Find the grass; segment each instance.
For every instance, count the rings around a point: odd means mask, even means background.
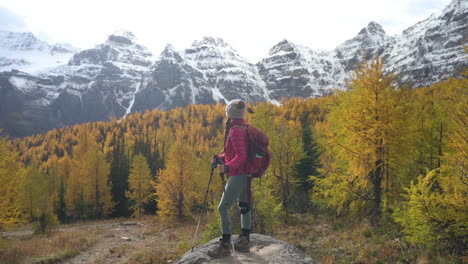
[[[143,235],[149,237],[149,241],[144,248],[137,249],[128,256],[122,263],[133,264],[149,264],[168,263],[173,262],[180,256],[190,249],[192,238],[196,223],[186,222],[174,222],[166,223],[155,216],[147,221]],[[204,231],[201,229],[200,233]],[[199,233],[199,240],[201,236]]]
[[[66,259],[73,257],[83,250],[91,246],[96,242],[96,238],[93,232],[85,231],[70,231],[66,232],[56,232],[49,235],[36,235],[17,238],[5,242],[1,251],[0,252],[0,263],[57,263]]]
[[[468,256],[456,256],[446,252],[429,250],[408,245],[403,239],[396,226],[388,225],[376,229],[370,226],[367,221],[360,219],[338,219],[330,217],[307,214],[301,215],[290,215],[287,220],[274,234],[269,234],[276,238],[286,241],[300,249],[322,264],[340,263],[359,264],[399,263],[436,264],[461,264],[468,263]],[[110,263],[108,258],[112,257],[117,263],[136,264],[152,264],[173,262],[191,248],[192,237],[196,226],[196,222],[170,222],[164,221],[154,216],[147,216],[139,219],[119,219],[111,221],[101,221],[90,224],[79,225],[66,231],[56,232],[49,236],[25,236],[8,241],[0,249],[0,263],[57,263],[74,256],[99,242],[99,238],[111,231],[102,223],[137,222],[146,224],[138,232],[139,240],[110,247],[104,254],[89,262],[93,264]],[[199,232],[197,244],[203,244],[203,234],[208,225],[202,224]]]
[[[114,247],[109,249],[109,252],[98,258],[93,260],[94,261],[88,261],[92,264],[98,264],[105,263],[106,259],[113,255],[118,257],[119,258],[120,258],[126,254],[128,252],[135,249],[135,247],[131,245],[127,244],[122,244],[122,245]]]
[[[112,247],[88,262],[92,264],[109,263],[108,258],[113,258],[120,263],[146,263],[150,264],[172,262],[191,248],[192,237],[196,226],[196,222],[165,222],[154,216],[145,216],[137,219],[117,219],[70,224],[61,226],[62,231],[53,233],[49,236],[20,236],[0,243],[0,263],[58,263],[75,256],[91,247],[106,237],[105,235],[112,231],[113,225],[107,225],[123,222],[138,222],[145,224],[138,235],[141,239]],[[197,243],[202,243],[203,232],[204,226],[200,227]]]
[[[434,251],[409,245],[404,241],[396,226],[389,224],[379,228],[373,228],[366,220],[360,219],[336,219],[322,216],[304,215],[291,215],[289,223],[278,230],[275,236],[294,245],[308,254],[317,261],[323,264],[335,264],[345,263],[368,264],[390,263],[447,264],[468,263],[466,256],[458,256],[452,255],[448,252]]]

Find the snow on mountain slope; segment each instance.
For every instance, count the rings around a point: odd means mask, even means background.
[[[181,54],[174,49],[172,45],[168,44],[152,66],[149,71],[144,77],[140,89],[135,98],[135,111],[141,111],[155,108],[165,110],[190,104],[210,104],[215,102],[211,98],[210,92],[207,88],[206,81],[202,72],[187,61]]]
[[[183,55],[188,61],[191,64],[202,72],[208,83],[208,85],[212,91],[213,98],[216,102],[220,100],[225,103],[236,98],[240,97],[247,101],[254,102],[269,100],[268,94],[265,84],[260,77],[258,71],[255,66],[239,55],[239,53],[220,38],[205,37],[198,41],[194,41],[191,47],[184,50]]]
[[[36,38],[33,34],[29,32],[21,33],[4,31],[0,31],[0,47],[1,49],[22,51],[33,50],[49,51],[49,44]]]
[[[49,76],[63,76],[65,81],[58,86],[63,89],[68,94],[81,97],[86,94],[94,94],[95,98],[90,98],[97,109],[101,103],[113,115],[120,117],[131,109],[131,103],[140,84],[143,74],[148,71],[152,60],[152,54],[143,46],[139,44],[135,36],[129,32],[121,31],[110,35],[106,41],[92,49],[84,50],[74,55],[69,61],[68,65],[56,68],[49,72]],[[107,114],[99,118],[108,117]]]
[[[260,75],[265,82],[269,92],[270,98],[278,101],[285,97],[302,97],[321,96],[329,93],[333,89],[341,87],[345,74],[342,66],[333,52],[317,52],[307,47],[295,44],[287,40],[283,40],[273,47],[270,51],[269,56],[257,64]]]
[[[443,11],[439,16],[434,15],[403,31],[401,35],[396,36],[390,40],[384,53],[384,57],[388,70],[392,70],[399,74],[402,80],[416,87],[428,85],[447,78],[462,70],[463,68],[468,67],[468,62],[466,54],[462,45],[468,43],[468,1],[464,0],[453,0]]]
[[[354,71],[357,63],[363,60],[363,58],[367,59],[371,59],[376,55],[381,53],[391,38],[387,36],[384,30],[381,25],[375,22],[371,22],[359,32],[357,36],[352,39],[346,41],[335,49],[337,56],[342,63],[346,72]]]
[[[441,15],[434,15],[405,30],[400,35],[392,36],[386,35],[382,26],[375,22],[371,22],[358,33],[356,37],[346,41],[333,50],[318,52],[291,42],[287,40],[280,42],[271,49],[269,56],[258,63],[259,72],[266,84],[271,98],[278,100],[284,97],[300,97],[319,96],[330,93],[337,88],[342,89],[349,78],[360,62],[371,59],[379,54],[383,59],[386,72],[394,71],[399,76],[401,80],[412,87],[419,87],[429,85],[460,73],[468,64],[467,56],[462,45],[468,43],[468,0],[453,0],[443,11]]]
[[[189,104],[211,104],[220,101],[225,103],[232,99],[241,97],[250,102],[255,102],[269,100],[265,83],[261,80],[257,68],[242,57],[231,47],[220,38],[205,37],[199,41],[194,41],[191,47],[180,52],[175,50],[171,45],[167,45],[165,49],[156,60],[149,72],[145,76],[135,98],[132,111],[141,111],[154,108],[165,110]]]
[[[8,71],[15,69],[36,75],[40,75],[50,69],[58,66],[67,64],[68,61],[78,49],[74,48],[69,44],[61,43],[53,45],[52,46],[45,42],[38,39],[31,33],[18,33],[14,32],[0,31],[0,71]]]

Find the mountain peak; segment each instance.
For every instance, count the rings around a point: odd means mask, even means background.
[[[278,44],[284,45],[282,44],[289,45],[293,45],[295,44],[287,39],[284,39],[277,44],[280,45]]]
[[[167,43],[163,52],[167,51],[174,52],[175,50],[175,49],[172,44],[168,43],[168,45]]]
[[[468,2],[465,1],[467,0],[452,0],[449,5],[448,5],[444,8],[443,13],[445,13],[450,10],[457,9],[462,9],[460,10],[467,9],[468,7]]]
[[[49,44],[45,42],[38,39],[35,35],[30,32],[20,32],[0,31],[0,48],[4,49],[15,50],[40,50],[44,51],[49,49]]]
[[[272,55],[282,51],[283,52],[291,52],[295,50],[295,44],[290,41],[286,39],[284,39],[278,43],[272,48],[270,50],[269,54]]]
[[[126,30],[119,30],[115,31],[112,35],[117,36],[125,37],[125,38],[135,41],[137,40],[136,36],[131,32]]]
[[[201,39],[201,40],[193,42],[192,46],[196,46],[209,45],[215,46],[224,47],[228,46],[223,39],[222,39],[218,37],[215,38],[215,37],[206,36]]]
[[[175,49],[171,44],[167,44],[164,49],[162,53],[161,51],[160,58],[164,58],[166,59],[171,58],[169,59],[174,59],[178,62],[180,62],[182,59],[181,55]]]
[[[134,34],[128,31],[123,30],[119,30],[110,35],[106,41],[107,43],[110,42],[119,44],[130,45],[137,41],[137,40]]]
[[[359,35],[376,35],[374,34],[381,35],[385,35],[385,32],[382,26],[376,22],[372,21],[357,34]]]

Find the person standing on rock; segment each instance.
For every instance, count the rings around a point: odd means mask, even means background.
[[[226,124],[224,144],[224,152],[220,155],[216,155],[215,159],[221,159],[222,163],[218,168],[220,173],[227,174],[229,178],[225,186],[218,208],[220,214],[222,229],[222,237],[218,246],[208,251],[210,257],[217,258],[231,255],[231,224],[228,210],[232,207],[237,200],[241,213],[241,234],[234,244],[235,249],[242,252],[250,252],[250,234],[252,222],[250,195],[250,177],[246,172],[248,152],[248,140],[244,116],[246,108],[246,103],[238,98],[230,102],[226,107],[226,113],[227,119]]]

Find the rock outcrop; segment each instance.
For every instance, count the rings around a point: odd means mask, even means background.
[[[286,264],[314,264],[318,263],[309,256],[295,247],[285,242],[268,236],[257,234],[251,234],[251,251],[248,253],[234,251],[231,256],[217,259],[213,259],[207,255],[207,251],[215,246],[219,243],[219,239],[214,239],[203,245],[194,248],[193,252],[190,250],[175,262],[177,264],[190,264],[213,263],[238,263],[265,264],[269,263]]]

